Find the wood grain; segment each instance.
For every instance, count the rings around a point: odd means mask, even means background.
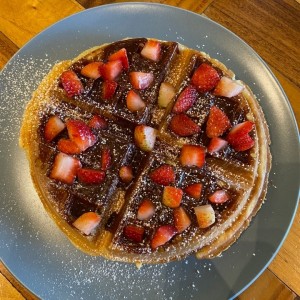
[[[17,52],[18,48],[15,44],[0,31],[0,71],[3,67],[13,55]]]

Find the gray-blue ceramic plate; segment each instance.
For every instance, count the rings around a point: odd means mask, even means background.
[[[28,288],[39,297],[46,299],[220,299],[234,297],[249,286],[258,275],[265,269],[280,247],[291,225],[297,205],[299,186],[299,137],[294,117],[288,101],[282,89],[264,62],[246,43],[229,31],[209,19],[187,11],[162,5],[137,3],[102,6],[81,12],[59,22],[38,35],[26,45],[14,56],[1,73],[0,106],[1,142],[0,146],[1,164],[0,187],[1,191],[0,220],[1,243],[0,248],[1,259],[13,274]],[[173,40],[206,52],[218,59],[234,70],[238,77],[250,85],[260,102],[270,127],[272,143],[273,165],[271,172],[267,200],[249,228],[234,245],[219,258],[199,261],[192,256],[182,261],[163,265],[145,266],[139,270],[133,265],[108,261],[98,257],[90,257],[75,249],[49,218],[45,212],[33,188],[25,155],[18,146],[19,129],[24,108],[31,94],[54,63],[60,60],[72,58],[84,50],[92,46],[121,39],[127,37],[153,37],[166,40]]]

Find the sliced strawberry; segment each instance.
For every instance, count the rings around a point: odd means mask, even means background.
[[[83,92],[83,86],[80,80],[74,71],[70,70],[67,70],[62,73],[60,77],[60,80],[64,89],[66,92],[68,97],[72,97],[76,95],[78,95]]]
[[[90,235],[93,231],[99,224],[101,220],[101,216],[94,212],[87,212],[83,214],[73,222],[73,226],[79,230],[83,233],[87,235]]]
[[[218,190],[216,191],[208,197],[209,201],[213,203],[220,204],[225,202],[229,200],[230,198],[230,196],[227,191],[223,190]]]
[[[142,90],[148,88],[152,83],[154,79],[154,75],[152,73],[138,72],[130,72],[129,75],[131,84],[135,89]]]
[[[101,129],[106,129],[108,128],[108,124],[104,117],[100,115],[93,115],[91,119],[88,122],[88,126],[94,129],[98,129],[103,130]]]
[[[111,60],[113,61],[108,61],[108,62],[102,65],[101,64],[100,71],[102,76],[105,80],[114,81],[121,73],[123,69],[122,62],[119,60]]]
[[[63,131],[66,126],[64,123],[58,116],[54,115],[48,119],[48,120],[45,125],[44,136],[47,142],[51,142],[61,131]]]
[[[144,109],[145,109],[146,105],[144,101],[142,99],[140,95],[133,90],[130,90],[127,95],[126,100],[126,104],[129,111],[134,112],[140,111]]]
[[[220,77],[217,71],[211,65],[204,63],[202,63],[195,71],[192,77],[192,84],[195,85],[198,90],[199,91],[203,93],[207,92],[211,90],[216,86],[220,79]]]
[[[131,241],[139,243],[142,242],[144,235],[145,230],[143,227],[134,225],[128,225],[124,227],[123,232],[123,233],[127,239],[131,240]]]
[[[231,124],[229,119],[225,113],[216,106],[212,106],[210,110],[207,122],[206,129],[206,133],[209,138],[217,137],[222,135],[226,130],[230,128]]]
[[[148,220],[154,215],[155,211],[155,206],[151,200],[149,199],[144,199],[140,204],[137,213],[137,219],[142,220]]]
[[[184,208],[181,206],[179,207],[174,209],[173,213],[174,217],[174,224],[178,232],[179,233],[180,233],[187,229],[191,224],[191,220]]]
[[[195,166],[200,168],[204,165],[205,161],[206,148],[202,147],[203,146],[193,145],[187,144],[182,147],[179,160],[182,166],[190,166],[188,167]]]
[[[210,204],[206,204],[208,205],[205,205],[194,207],[194,211],[196,216],[199,228],[206,228],[215,223],[215,213],[213,208]]]
[[[161,45],[159,41],[152,40],[148,40],[143,48],[141,52],[141,55],[146,58],[147,58],[156,62],[159,61],[161,52]]]
[[[197,98],[198,94],[198,93],[195,87],[191,85],[189,85],[181,92],[176,101],[172,111],[177,114],[180,113],[186,112],[188,110],[193,106]]]
[[[84,151],[95,144],[97,140],[97,138],[93,133],[88,125],[84,122],[80,120],[75,120],[71,119],[66,122],[67,130],[68,130],[68,134],[71,140],[78,146],[81,151]]]
[[[196,199],[199,199],[201,195],[202,188],[202,184],[200,183],[195,183],[193,184],[192,184],[188,186],[184,189],[184,192],[188,194],[190,196]]]
[[[69,139],[63,139],[63,138],[59,140],[57,144],[57,148],[58,150],[67,154],[79,154],[81,151],[79,147],[78,147],[76,143]]]
[[[102,97],[104,100],[108,100],[112,98],[114,95],[116,91],[118,85],[117,82],[116,82],[112,80],[106,80],[103,82],[102,89]]]
[[[230,98],[235,96],[242,92],[244,88],[244,86],[238,83],[238,82],[227,77],[222,77],[218,83],[214,91],[215,96],[216,95]]]
[[[165,164],[164,164],[152,171],[149,175],[150,179],[154,182],[158,184],[166,186],[171,184],[175,182],[175,174],[174,169],[171,165]]]
[[[175,94],[175,89],[170,83],[166,82],[162,82],[160,86],[158,98],[158,105],[163,108],[167,107],[168,105],[174,97],[176,93]]]
[[[183,114],[177,114],[179,115],[174,115],[171,120],[169,126],[172,131],[176,134],[183,137],[190,136],[192,135],[200,132],[200,127],[190,118],[187,115]]]
[[[79,160],[73,157],[61,152],[59,152],[55,157],[51,172],[50,173],[50,178],[55,179],[64,183],[72,185],[76,177],[77,171],[81,166],[81,164]]]
[[[210,141],[210,142],[207,149],[210,154],[217,152],[225,148],[228,144],[229,143],[225,140],[218,137],[213,137]]]
[[[129,62],[127,54],[127,51],[124,47],[116,52],[110,55],[108,58],[109,61],[120,60],[122,64],[124,70],[128,70],[129,68]]]
[[[165,205],[171,208],[175,208],[180,206],[183,194],[183,193],[182,189],[171,186],[165,186],[163,191],[162,202]]]
[[[110,168],[112,160],[111,154],[111,150],[108,148],[106,147],[102,149],[101,154],[101,169],[104,171],[108,170]]]
[[[122,181],[127,184],[131,182],[133,178],[133,171],[131,166],[121,166],[120,170],[119,171],[119,175]]]
[[[98,170],[86,168],[82,168],[77,171],[78,180],[83,183],[88,184],[99,184],[103,182],[105,178],[105,172],[101,170]]]
[[[161,225],[156,231],[151,241],[151,247],[152,249],[156,249],[158,247],[163,245],[172,239],[175,234],[177,233],[177,229],[172,225]]]
[[[100,67],[103,65],[103,62],[92,62],[84,66],[81,70],[81,74],[86,77],[92,78],[93,79],[97,79],[101,77]]]
[[[142,150],[148,152],[152,150],[153,150],[155,144],[157,132],[156,129],[153,128],[142,124],[135,127],[134,134],[134,139],[137,146]]]

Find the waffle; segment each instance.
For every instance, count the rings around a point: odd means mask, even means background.
[[[20,134],[20,145],[26,151],[35,188],[46,210],[59,227],[76,247],[91,255],[99,255],[108,259],[134,263],[161,263],[181,259],[193,253],[199,258],[211,258],[219,255],[233,243],[248,226],[264,201],[271,164],[270,143],[268,128],[261,108],[248,86],[241,81],[235,80],[234,73],[219,61],[202,52],[196,51],[177,43],[143,38],[134,38],[103,45],[89,49],[73,60],[60,62],[53,67],[34,93],[25,111]]]

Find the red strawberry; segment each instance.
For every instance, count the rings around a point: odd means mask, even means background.
[[[160,42],[153,40],[148,40],[143,48],[141,52],[141,55],[146,58],[147,58],[156,62],[159,60],[161,51],[161,46]]]
[[[83,86],[80,80],[74,71],[70,70],[67,70],[62,73],[60,77],[60,80],[64,89],[66,92],[68,97],[72,97],[76,95],[78,95],[83,92]]]
[[[229,200],[230,198],[229,193],[224,190],[218,190],[216,191],[208,197],[209,201],[213,203],[220,204],[225,202]]]
[[[108,62],[102,65],[101,64],[100,70],[102,77],[106,80],[112,81],[116,79],[121,73],[123,69],[122,62],[119,60],[111,60],[113,61],[108,61]]]
[[[227,77],[222,77],[220,81],[218,83],[214,91],[214,94],[219,96],[228,97],[230,98],[235,96],[239,94],[244,88],[244,86],[238,83],[238,82]]]
[[[88,184],[99,184],[103,182],[105,178],[105,172],[101,170],[97,170],[86,168],[82,168],[77,171],[78,180],[83,183]]]
[[[212,106],[210,110],[207,122],[206,129],[206,133],[209,138],[217,137],[220,136],[231,126],[230,121],[226,114],[216,106]]]
[[[112,98],[114,95],[116,91],[118,85],[115,81],[111,80],[106,80],[103,82],[102,89],[102,97],[104,100],[108,100]]]
[[[225,148],[228,144],[229,143],[225,140],[218,137],[213,137],[210,141],[210,142],[207,149],[210,154],[217,152]]]
[[[87,212],[83,214],[73,222],[73,226],[75,227],[83,233],[87,235],[90,235],[94,229],[98,226],[101,220],[101,218],[97,213],[93,212]]]
[[[126,99],[126,103],[128,110],[132,111],[130,112],[135,112],[143,110],[146,106],[145,102],[142,99],[140,95],[133,90],[130,90],[127,95]]]
[[[140,149],[147,152],[153,150],[155,144],[157,132],[156,129],[152,128],[152,127],[141,124],[141,125],[136,126],[134,132],[134,138],[135,142]]]
[[[155,211],[155,207],[153,203],[150,199],[144,199],[140,204],[137,213],[137,219],[142,220],[148,220],[154,215]]]
[[[213,207],[209,204],[207,205],[203,205],[195,207],[194,206],[194,211],[196,216],[199,228],[206,228],[215,223],[215,213]]]
[[[104,171],[108,170],[110,168],[111,164],[111,152],[109,148],[106,147],[102,149],[101,154],[101,169]]]
[[[109,56],[108,59],[110,61],[118,60],[121,61],[122,65],[124,70],[128,70],[129,68],[129,63],[127,54],[127,50],[124,48],[121,49],[114,53]]]
[[[195,183],[193,184],[192,184],[188,186],[184,189],[184,192],[188,194],[190,196],[196,199],[199,199],[201,195],[202,188],[202,184],[200,183]]]
[[[123,233],[127,239],[131,240],[131,241],[139,243],[142,242],[144,235],[145,230],[143,227],[134,225],[128,225],[124,227],[123,232]]]
[[[183,193],[183,191],[179,188],[174,187],[170,186],[165,186],[164,189],[162,199],[162,203],[167,206],[171,208],[174,208],[179,207],[182,199]]]
[[[79,160],[64,153],[60,152],[55,156],[55,157],[51,172],[50,173],[50,178],[63,182],[72,185],[76,177],[77,171],[81,166],[81,164]]]
[[[124,183],[128,183],[127,184],[131,182],[133,178],[133,171],[131,166],[122,166],[119,171],[119,175],[121,179]]]
[[[191,85],[189,85],[181,92],[177,99],[172,111],[174,112],[172,113],[181,113],[185,112],[193,106],[197,98],[198,94],[198,93],[195,87]]]
[[[173,213],[174,217],[174,223],[176,228],[179,234],[185,230],[191,225],[191,221],[187,213],[184,208],[180,206],[180,207],[174,209]]]
[[[84,151],[95,144],[97,140],[97,138],[93,133],[88,125],[84,122],[80,120],[75,120],[71,119],[66,122],[66,124],[69,136],[72,141],[78,146],[81,151]]]
[[[156,249],[158,247],[163,245],[172,239],[173,236],[177,233],[177,229],[172,225],[161,225],[156,231],[151,241],[151,247],[152,249]]]
[[[108,126],[107,122],[103,116],[97,115],[93,115],[93,116],[88,122],[88,126],[95,129],[107,129],[108,127]]]
[[[166,82],[162,82],[160,86],[158,98],[158,105],[163,108],[167,107],[175,95],[175,89],[170,83]]]
[[[152,73],[138,72],[130,72],[129,75],[131,84],[135,89],[142,90],[148,88],[152,83],[154,79],[154,75]]]
[[[217,71],[211,65],[204,63],[203,63],[196,69],[192,77],[192,84],[195,85],[198,90],[199,91],[203,93],[211,90],[216,86],[220,79],[220,77]]]
[[[166,186],[175,182],[175,174],[174,169],[171,165],[165,164],[164,164],[152,171],[149,175],[150,179],[154,182],[158,184]]]
[[[58,150],[67,154],[79,154],[81,151],[77,145],[76,143],[69,139],[63,139],[63,138],[58,141],[57,148]]]
[[[81,70],[81,74],[84,76],[94,79],[99,79],[97,78],[101,77],[100,68],[103,63],[104,62],[92,62],[84,66]]]
[[[66,127],[64,123],[58,116],[54,115],[48,119],[48,120],[45,125],[44,135],[47,142],[50,142]]]
[[[188,167],[195,166],[200,168],[204,165],[205,161],[206,148],[202,147],[203,146],[193,145],[187,144],[182,147],[179,160],[182,166],[190,166]]]
[[[177,114],[179,115],[174,115],[171,120],[169,126],[172,131],[176,134],[183,137],[190,136],[192,135],[200,132],[200,127],[191,119],[186,115],[184,114]]]

